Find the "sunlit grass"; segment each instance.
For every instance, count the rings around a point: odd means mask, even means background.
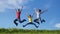
[[[14,28],[8,29],[0,28],[0,34],[60,34],[60,30],[30,30],[18,29]]]

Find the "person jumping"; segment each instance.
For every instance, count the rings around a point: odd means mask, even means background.
[[[43,12],[47,11],[47,9],[42,12],[41,11],[43,10],[39,9],[35,9],[35,11],[37,15],[37,19],[34,20],[34,22],[38,23],[39,25],[41,21],[41,23],[46,21],[44,20],[45,19],[41,20],[41,17],[40,17],[42,13],[45,13]]]
[[[34,24],[32,19],[33,15],[30,15],[26,14],[28,18],[29,21],[30,22],[25,25],[22,26],[24,27],[30,24],[34,25],[37,29],[38,27],[35,23]]]
[[[17,27],[18,24],[17,21],[20,23],[22,23],[27,20],[23,19],[22,21],[20,17],[21,17],[21,15],[22,9],[18,9],[17,11],[16,9],[16,20],[15,18],[14,23]],[[23,8],[23,7],[22,6],[22,8]]]

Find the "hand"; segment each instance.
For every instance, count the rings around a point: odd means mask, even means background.
[[[28,16],[27,12],[26,15],[27,16]]]
[[[42,14],[43,14],[43,13],[48,11],[48,8],[45,8],[47,9],[40,13]]]
[[[16,11],[17,11],[17,9],[13,9]]]
[[[35,13],[37,9],[38,8],[34,8]]]
[[[21,6],[21,9],[23,9],[23,6]]]
[[[21,6],[20,9],[21,12],[23,10],[23,6]]]

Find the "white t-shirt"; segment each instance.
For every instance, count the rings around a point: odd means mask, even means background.
[[[38,20],[40,17],[40,13],[37,12],[39,11],[36,11],[37,17]]]

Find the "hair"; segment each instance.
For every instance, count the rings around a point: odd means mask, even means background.
[[[41,12],[41,9],[39,9],[39,12]]]
[[[30,15],[29,15],[30,17],[32,16]]]
[[[20,11],[20,9],[17,10]]]
[[[29,15],[28,18],[32,17],[33,16]]]

